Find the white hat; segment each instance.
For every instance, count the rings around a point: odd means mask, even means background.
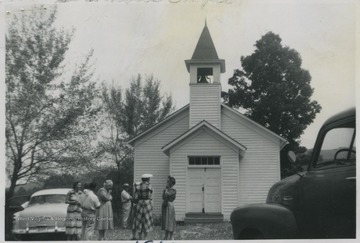
[[[141,179],[146,178],[150,178],[154,176],[151,174],[143,174],[141,177]]]
[[[122,186],[125,187],[129,187],[129,185],[130,184],[126,183]]]

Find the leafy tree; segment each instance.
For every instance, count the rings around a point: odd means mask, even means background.
[[[317,101],[311,101],[313,90],[310,85],[311,77],[308,71],[301,67],[302,62],[300,54],[295,50],[282,45],[280,36],[268,31],[255,45],[256,49],[253,54],[245,57],[241,56],[241,64],[242,68],[235,70],[233,76],[229,79],[228,83],[233,86],[224,97],[226,102],[233,107],[245,109],[245,113],[248,117],[288,140],[292,149],[296,149],[299,144],[299,139],[308,125],[312,123],[317,113],[320,113],[321,107]]]
[[[71,188],[74,181],[79,180],[79,179],[74,177],[74,175],[68,174],[51,174],[45,179],[43,179],[44,188]]]
[[[132,148],[127,145],[128,139],[146,130],[170,114],[174,109],[171,96],[162,96],[160,93],[160,81],[153,78],[153,76],[146,77],[144,84],[141,75],[136,76],[138,77],[132,79],[130,87],[125,90],[125,97],[123,97],[122,89],[118,87],[113,87],[109,88],[104,85],[102,95],[107,118],[104,122],[108,131],[104,141],[100,143],[101,151],[107,155],[109,159],[115,161],[119,171],[123,169],[127,170],[131,168],[127,164],[122,163],[129,159],[133,162],[132,153]]]
[[[160,91],[160,81],[151,76],[147,77],[143,86],[141,74],[132,80],[130,87],[125,91],[124,108],[124,118],[121,122],[124,129],[128,137],[133,137],[151,127],[156,123],[163,119],[174,110],[173,104],[171,96],[161,96]]]
[[[89,163],[92,158],[91,149],[92,136],[96,134],[97,128],[95,120],[100,107],[96,103],[97,95],[97,89],[93,80],[93,74],[90,70],[90,59],[92,55],[92,51],[87,55],[83,63],[76,67],[74,72],[68,77],[61,74],[65,73],[64,59],[69,47],[74,31],[67,31],[55,28],[56,9],[48,10],[42,7],[33,7],[32,12],[24,12],[14,16],[9,25],[6,37],[6,146],[7,172],[11,182],[9,190],[9,198],[13,195],[16,185],[30,180],[41,173],[52,169],[65,170],[69,173],[78,166]]]

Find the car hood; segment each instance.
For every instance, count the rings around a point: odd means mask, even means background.
[[[298,189],[299,183],[306,172],[301,172],[301,173],[293,175],[282,180],[274,184],[269,191],[267,198],[266,203],[278,203],[288,207],[293,208],[297,206],[299,195],[299,191]]]

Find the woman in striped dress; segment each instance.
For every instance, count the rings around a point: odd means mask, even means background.
[[[101,205],[100,206],[96,214],[95,229],[99,231],[98,241],[99,240],[105,240],[106,232],[108,230],[110,230],[114,228],[113,221],[113,214],[112,205],[111,200],[112,202],[112,198],[111,191],[112,193],[113,182],[110,180],[106,180],[104,184],[104,187],[99,189],[97,195]]]
[[[163,240],[174,240],[173,234],[175,230],[176,226],[175,212],[174,203],[173,203],[176,197],[176,191],[174,187],[176,183],[176,181],[174,177],[169,176],[167,180],[167,184],[166,188],[163,192],[162,199],[163,197],[162,212],[162,220],[161,222],[162,230],[165,230],[165,239]]]
[[[67,212],[66,221],[65,223],[67,239],[70,240],[79,240],[82,230],[82,223],[81,212],[82,210],[80,204],[80,198],[82,195],[81,186],[82,186],[80,181],[76,181],[78,182],[73,183],[73,189],[68,192],[66,199],[66,203],[69,204],[67,208]]]

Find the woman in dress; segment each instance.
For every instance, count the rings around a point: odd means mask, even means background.
[[[175,211],[174,205],[174,201],[176,197],[176,191],[174,187],[176,183],[176,181],[174,177],[169,176],[167,180],[167,183],[166,188],[163,192],[162,199],[163,197],[162,212],[162,219],[161,223],[162,227],[162,230],[165,230],[165,239],[163,240],[174,240],[174,238],[173,234],[175,230],[176,226]]]
[[[135,208],[135,215],[133,225],[133,239],[139,240],[140,239],[146,239],[149,232],[153,231],[153,219],[152,214],[153,208],[152,201],[153,189],[150,183],[151,174],[145,174],[141,176],[141,181],[137,187],[135,188],[134,197],[137,202]]]
[[[114,228],[113,221],[113,216],[112,203],[111,205],[112,198],[111,194],[113,185],[113,182],[110,180],[106,180],[103,187],[99,189],[97,195],[100,202],[100,207],[97,211],[96,216],[95,229],[99,231],[98,241],[99,240],[105,240],[105,235],[107,230],[110,230]]]
[[[68,192],[66,199],[66,203],[69,204],[67,208],[67,212],[66,221],[65,223],[67,239],[70,240],[79,240],[80,238],[81,233],[82,229],[82,223],[81,212],[82,210],[80,204],[80,198],[82,194],[81,187],[82,186],[80,181],[77,181],[73,183],[73,189]]]

